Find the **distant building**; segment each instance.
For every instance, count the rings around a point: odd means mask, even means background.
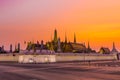
[[[0,53],[8,53],[4,50],[4,46],[0,47]]]
[[[42,40],[40,45],[39,41],[36,42],[38,43],[28,42],[27,46],[26,51],[21,51],[23,54],[23,52],[26,53],[47,53],[45,54],[49,53],[47,54],[51,53],[55,53],[52,48],[54,48],[50,45],[49,44],[49,43],[44,44],[43,40]],[[48,49],[49,48],[51,49]]]
[[[79,43],[77,43],[75,32],[74,35],[74,39],[73,37],[74,41],[73,42],[69,42],[67,41],[67,37],[65,33],[65,41],[63,42],[62,43],[59,37],[58,39],[57,31],[55,28],[54,32],[54,36],[52,40],[48,42],[45,43],[47,44],[43,44],[43,42],[42,40],[40,45],[38,41],[37,42],[37,43],[32,42],[28,42],[26,50],[34,52],[32,51],[36,52],[40,52],[38,51],[42,49],[43,50],[48,50],[52,52],[61,53],[62,52],[67,53],[65,52],[76,53],[88,53],[95,52],[95,50],[92,50],[90,47],[89,42],[88,44],[88,48],[85,48],[87,47],[83,44]]]
[[[88,46],[86,52],[89,53],[96,53],[96,51],[95,50],[91,50],[93,49],[91,48],[89,43],[88,41]]]
[[[69,43],[65,44],[65,47],[63,47],[63,50],[64,52],[73,52],[73,53],[86,53],[87,48],[86,47],[84,44],[81,44],[81,43],[77,43],[77,41],[76,41],[76,34],[74,33],[74,42],[69,42]],[[66,39],[66,38],[65,39]],[[66,40],[65,40],[66,41]],[[66,43],[66,42],[65,43]]]
[[[15,48],[13,52],[14,53],[19,53],[20,51],[20,43],[16,44],[15,43]],[[12,52],[12,45],[10,45],[10,52]]]
[[[12,53],[12,44],[10,44],[10,53]]]
[[[115,43],[113,41],[113,47],[111,53],[114,53],[112,54],[117,53],[118,53],[118,52],[115,46]]]
[[[36,42],[38,43],[28,42],[27,47],[26,49],[30,51],[31,50],[39,50],[46,49],[46,47],[43,42],[42,40],[40,45],[38,41]]]
[[[76,43],[76,34],[74,32],[74,43]]]
[[[77,53],[85,53],[86,51],[86,46],[84,44],[74,43],[70,43],[71,49],[72,47],[72,52]]]
[[[61,42],[59,37],[58,41],[58,45],[57,50],[58,53],[62,52],[61,49]]]
[[[54,38],[53,42],[56,43],[57,43],[58,39],[57,34],[57,30],[55,28],[54,34]]]
[[[0,53],[2,53],[2,47],[0,47]]]
[[[20,52],[20,43],[18,43],[18,52]]]
[[[65,52],[78,53],[89,53],[94,52],[96,51],[91,49],[89,44],[88,43],[88,48],[86,48],[86,46],[84,44],[78,43],[77,44],[76,35],[74,32],[74,39],[73,37],[74,41],[72,42],[67,42],[67,37],[65,33],[65,41],[63,42],[59,42],[60,38],[58,40],[57,35],[57,31],[55,28],[54,34],[54,38],[51,42],[47,42],[48,48],[50,50],[54,50],[56,52],[63,52],[67,53]],[[58,45],[58,43],[59,43],[59,44]],[[61,50],[60,51],[60,49],[61,49]]]
[[[103,47],[101,48],[100,49],[99,53],[102,54],[110,54],[110,49],[108,48]]]

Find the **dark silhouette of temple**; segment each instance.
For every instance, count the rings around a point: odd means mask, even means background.
[[[6,53],[5,49],[4,51],[4,46],[1,46],[0,49],[0,53]]]
[[[119,53],[115,46],[115,43],[113,41],[113,47],[111,51],[110,50],[109,48],[105,47],[101,47],[99,51],[100,54],[118,54]]]
[[[102,54],[110,54],[110,49],[106,47],[101,47],[99,53]]]
[[[31,42],[27,42],[27,46],[25,51],[24,49],[23,52],[21,52],[22,50],[20,48],[20,44],[19,42],[16,46],[15,44],[15,48],[14,51],[11,43],[10,46],[10,51],[8,52],[13,53],[21,53],[19,52],[23,53],[32,53],[36,52],[41,53],[43,50],[45,54],[46,53],[49,51],[51,53],[56,53],[54,52],[59,53],[96,53],[96,51],[91,48],[89,41],[88,42],[87,46],[86,47],[85,43],[79,43],[78,44],[76,35],[74,32],[73,41],[73,42],[67,40],[67,36],[65,32],[65,37],[64,41],[61,41],[61,40],[58,36],[56,28],[54,31],[54,35],[53,39],[50,39],[52,40],[45,43],[44,42],[43,40],[39,41],[35,42],[37,43],[30,41]],[[101,47],[99,53],[103,54],[118,53],[118,51],[115,46],[115,44],[113,41],[113,48],[110,52],[110,49],[105,47]],[[0,48],[0,53],[5,53],[4,46],[3,46],[1,47]]]
[[[42,39],[41,44],[38,40],[36,43],[32,42],[31,41],[27,43],[27,48],[25,49],[29,51],[32,50],[35,52],[38,50],[40,50],[40,51],[44,49],[48,49],[47,48],[46,44],[45,46],[43,41]]]
[[[88,44],[88,48],[83,44],[81,43],[77,43],[76,36],[75,32],[74,35],[74,41],[73,42],[69,42],[67,41],[67,37],[65,33],[65,41],[64,42],[60,42],[60,38],[57,37],[57,31],[55,28],[54,33],[54,37],[52,41],[48,42],[47,43],[48,47],[47,45],[48,49],[53,50],[56,52],[57,52],[59,51],[57,50],[62,50],[58,52],[65,52],[68,53],[66,52],[80,53],[88,53],[95,52],[95,50],[92,50],[90,47],[89,42]],[[59,43],[60,43],[60,44],[59,45]]]
[[[82,43],[77,43],[76,36],[75,32],[74,35],[74,41],[72,42],[68,42],[67,40],[67,36],[65,33],[65,40],[61,42],[61,40],[62,39],[58,38],[57,30],[55,28],[54,32],[54,36],[52,40],[48,42],[45,43],[47,44],[43,44],[43,41],[41,41],[41,45],[38,40],[37,43],[32,42],[28,42],[27,47],[26,49],[30,51],[31,50],[35,51],[38,50],[44,50],[42,49],[47,50],[49,50],[54,51],[58,53],[62,52],[66,53],[70,52],[75,53],[92,53],[97,51],[91,49],[89,42],[88,43],[88,47],[84,46],[86,45]]]
[[[15,48],[13,52],[14,53],[19,53],[20,51],[20,43],[16,44],[18,45],[15,44]],[[10,52],[12,52],[12,43],[10,46]]]
[[[96,51],[91,48],[89,41],[88,40],[87,48],[85,44],[86,43],[78,43],[76,38],[76,34],[74,32],[73,41],[73,42],[67,40],[67,36],[65,32],[65,37],[64,41],[61,41],[61,40],[58,36],[56,28],[54,31],[54,35],[53,39],[50,39],[52,40],[45,43],[44,42],[43,40],[39,41],[35,42],[37,43],[31,41],[27,42],[27,45],[26,50],[21,50],[20,45],[20,44],[19,42],[16,46],[15,44],[15,48],[13,51],[13,47],[11,43],[10,45],[10,49],[9,51],[5,51],[4,48],[4,46],[1,46],[0,49],[0,53],[33,53],[37,52],[38,53],[42,53],[42,52],[46,53],[50,52],[51,53],[56,53],[54,52],[59,53],[97,53]],[[101,47],[98,53],[103,54],[108,54],[112,53],[112,54],[116,53],[117,54],[119,53],[115,46],[115,44],[113,41],[113,47],[111,51],[110,50],[110,49],[105,47]]]
[[[112,53],[118,53],[118,51],[115,46],[115,43],[113,41],[113,48],[111,52]]]

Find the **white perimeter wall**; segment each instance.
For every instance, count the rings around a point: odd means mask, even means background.
[[[18,62],[21,63],[43,63],[52,62],[56,62],[56,56],[54,55],[20,55],[18,59]]]
[[[32,60],[37,63],[41,63],[52,62],[57,62],[72,61],[84,61],[88,60],[86,61],[91,60],[117,60],[117,55],[115,54],[106,55],[100,54],[80,54],[74,53],[76,54],[72,53],[69,53],[65,54],[67,53],[63,53],[57,54],[57,53],[54,55],[17,55],[15,56],[11,55],[7,55],[3,54],[5,55],[0,55],[0,61],[16,61],[22,63],[22,62],[26,63],[30,61],[31,60]]]
[[[105,55],[91,54],[87,55],[89,54],[82,54],[68,55],[70,54],[66,55],[62,54],[64,55],[58,55],[56,56],[56,60],[57,62],[68,61],[83,61],[96,60],[117,60],[117,58],[116,54],[109,55]]]

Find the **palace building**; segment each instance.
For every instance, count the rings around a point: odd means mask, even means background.
[[[26,50],[30,51],[35,52],[40,50],[41,53],[41,50],[47,50],[58,53],[62,53],[60,52],[66,53],[70,52],[71,53],[94,53],[95,51],[96,50],[92,50],[88,41],[88,47],[84,46],[86,45],[82,43],[77,43],[76,36],[75,32],[74,34],[74,38],[73,36],[74,40],[73,42],[69,42],[67,41],[67,37],[65,33],[65,41],[62,41],[62,43],[59,37],[58,39],[57,31],[55,28],[54,32],[54,36],[52,40],[48,42],[47,41],[44,45],[43,41],[41,41],[41,45],[38,40],[37,43],[32,42],[28,42],[27,45],[27,46]]]
[[[48,48],[48,49],[53,50],[56,52],[58,51],[56,50],[61,50],[61,52],[67,52],[80,53],[89,53],[94,52],[96,51],[91,49],[89,44],[88,43],[88,47],[87,49],[85,45],[81,43],[77,43],[76,36],[74,32],[74,41],[73,42],[69,42],[67,41],[67,37],[65,33],[65,41],[64,42],[60,42],[58,37],[57,36],[57,31],[55,28],[54,33],[54,38],[51,42],[47,42]],[[59,45],[59,43],[60,43],[60,44]]]

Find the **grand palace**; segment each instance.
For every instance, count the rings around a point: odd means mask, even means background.
[[[75,39],[74,40],[73,42],[69,42],[67,41],[67,37],[65,34],[65,40],[61,42],[60,38],[58,38],[57,31],[55,28],[54,33],[54,37],[51,41],[47,42],[46,43],[46,44],[43,43],[43,39],[41,42],[37,41],[37,43],[29,42],[28,41],[27,48],[25,49],[30,50],[35,50],[33,51],[40,50],[44,50],[42,49],[46,50],[44,49],[54,51],[59,53],[62,52],[66,53],[70,52],[75,53],[95,53],[96,51],[91,49],[89,42],[88,41],[88,45],[86,48],[86,45],[82,43],[77,43],[76,37],[75,33],[73,38]]]
[[[76,34],[74,32],[73,41],[73,42],[67,40],[67,37],[65,33],[65,37],[64,41],[61,41],[61,40],[58,36],[56,28],[54,31],[54,35],[53,39],[50,39],[52,40],[45,43],[44,43],[43,39],[42,41],[37,41],[36,43],[32,41],[26,42],[27,43],[26,47],[27,46],[25,50],[21,50],[20,45],[20,44],[19,42],[16,46],[15,44],[15,50],[13,50],[13,47],[11,43],[10,45],[10,49],[9,51],[5,51],[4,48],[4,46],[0,47],[0,53],[89,53],[87,54],[91,53],[95,53],[106,54],[114,53],[118,53],[118,51],[115,46],[115,44],[113,41],[113,47],[111,51],[110,49],[105,47],[101,47],[99,51],[97,52],[91,48],[89,42],[88,42],[86,47],[85,43],[78,43],[76,38]]]

